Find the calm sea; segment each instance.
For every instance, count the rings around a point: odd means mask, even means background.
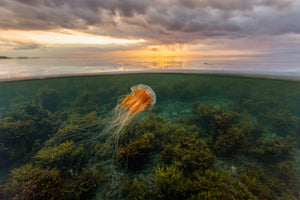
[[[285,76],[292,77],[298,80],[300,79],[300,60],[296,55],[292,56],[276,56],[259,56],[217,57],[187,57],[165,56],[133,59],[135,58],[106,58],[100,57],[78,58],[74,57],[62,58],[38,58],[16,59],[0,59],[0,81],[31,78],[40,78],[62,76],[90,74],[115,73],[124,72],[134,72],[138,71],[147,72],[172,72],[176,71],[180,72],[221,73],[234,73]]]

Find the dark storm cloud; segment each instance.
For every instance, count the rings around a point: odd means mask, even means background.
[[[59,0],[0,0],[0,28],[5,29],[42,30],[52,30],[60,28],[64,28],[85,31],[95,34],[124,38],[142,38],[148,40],[154,40],[158,42],[167,43],[177,42],[181,43],[208,38],[221,37],[225,37],[230,38],[255,36],[260,34],[265,35],[271,34],[300,33],[300,27],[299,23],[292,23],[300,18],[300,5],[297,1],[287,0],[226,0],[152,0],[67,0],[63,1]]]

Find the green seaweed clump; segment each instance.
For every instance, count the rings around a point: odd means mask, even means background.
[[[205,170],[212,167],[215,159],[214,155],[211,152],[208,146],[201,139],[197,139],[196,135],[191,136],[187,136],[184,129],[177,129],[172,137],[170,145],[165,145],[163,151],[161,152],[161,156],[162,160],[167,164],[172,164],[176,163],[179,168],[192,172],[196,170]],[[182,136],[178,136],[178,134],[183,134]]]
[[[293,162],[289,161],[282,161],[284,162],[277,163],[276,166],[276,172],[278,179],[285,183],[288,187],[293,186],[296,184],[296,178],[295,180],[296,174],[294,164]]]
[[[71,178],[66,178],[63,186],[64,188],[64,199],[84,199],[88,200],[92,198],[98,186],[103,183],[106,179],[106,177],[103,172],[103,169],[98,165],[96,165],[95,168],[83,169],[81,173],[73,173],[71,169],[70,174]]]
[[[46,170],[42,173],[37,172],[32,175],[28,181],[23,183],[20,188],[21,192],[19,194],[15,195],[13,199],[15,200],[32,199],[57,199],[61,197],[63,192],[60,186],[61,186],[62,182],[62,178],[59,176],[59,172],[57,171],[48,171]]]
[[[117,157],[118,162],[120,166],[127,168],[131,170],[138,169],[140,169],[143,165],[148,159],[150,154],[151,146],[149,140],[141,138],[141,139],[131,142],[127,147],[121,146],[119,147],[119,151]]]
[[[148,189],[144,183],[136,178],[132,179],[134,180],[128,180],[123,183],[120,188],[119,196],[121,199],[132,200],[140,200],[149,199],[151,194],[150,190]]]
[[[245,147],[246,149],[248,141],[252,136],[252,128],[252,123],[247,121],[242,121],[242,116],[232,110],[226,111],[221,108],[216,108],[211,105],[200,104],[194,108],[193,113],[188,119],[188,123],[192,124],[196,124],[199,128],[204,130],[209,139],[208,143],[215,154],[220,156],[231,157],[245,152]],[[248,139],[245,135],[244,132],[250,136]]]
[[[103,121],[99,116],[98,118],[97,112],[94,111],[82,116],[78,114],[71,114],[67,117],[67,121],[62,124],[59,129],[53,136],[53,137],[46,141],[46,145],[50,146],[51,145],[55,145],[64,141],[71,140],[75,142],[79,142],[82,143],[86,142],[91,141],[95,132],[100,132],[102,128],[98,128],[103,125]]]
[[[245,184],[251,193],[261,199],[273,200],[274,199],[296,199],[297,194],[299,195],[298,189],[296,182],[296,178],[293,163],[289,161],[286,161],[275,164],[277,165],[271,165],[267,170],[267,172],[254,165],[249,166],[244,172],[240,174],[239,179],[243,184]]]
[[[245,185],[239,181],[232,179],[229,174],[228,174],[223,171],[213,171],[209,169],[205,171],[204,176],[196,172],[194,173],[195,179],[193,183],[193,189],[195,194],[191,196],[190,200],[215,199],[222,199],[239,200],[243,199],[244,200],[258,200],[255,196],[251,194],[246,185]]]
[[[272,182],[266,174],[261,169],[256,166],[252,165],[254,166],[249,166],[244,172],[240,174],[239,179],[242,183],[246,185],[248,189],[252,194],[256,196],[260,199],[271,199],[271,189],[268,187],[273,184],[272,183]]]
[[[15,121],[11,118],[8,117],[1,121],[0,122],[0,159],[3,164],[9,162],[13,162],[18,159],[28,159],[26,155],[32,151],[32,147],[34,143],[34,137],[37,141],[38,137],[33,135],[36,130],[35,123],[33,120],[21,121]]]
[[[170,200],[176,200],[187,199],[187,198],[189,194],[189,184],[188,179],[185,178],[182,170],[181,170],[175,165],[170,165],[172,166],[161,167],[157,167],[155,176],[154,177],[154,192],[155,199]]]
[[[198,127],[202,128],[206,131],[204,132],[210,133],[213,137],[217,137],[216,136],[224,133],[230,128],[234,121],[234,117],[233,114],[228,113],[223,110],[220,108],[215,108],[211,105],[202,104],[198,106],[197,106],[193,109],[193,113],[189,119],[188,118],[188,122],[192,124],[196,124]]]
[[[271,140],[264,140],[258,141],[259,145],[255,150],[255,152],[259,160],[266,161],[273,163],[280,162],[286,160],[292,159],[295,154],[295,144],[292,137],[277,137]]]
[[[238,180],[233,180],[231,176],[227,173],[223,171],[219,170],[213,170],[209,169],[204,172],[199,171],[195,171],[190,179],[175,164],[168,167],[159,167],[156,169],[156,173],[154,177],[154,184],[153,191],[154,199],[186,199],[193,200],[214,199],[247,200],[257,200],[257,198],[250,192],[245,184]]]
[[[30,163],[20,168],[13,169],[11,172],[11,179],[5,184],[4,189],[5,196],[6,196],[15,200],[27,199],[31,200],[32,199],[57,199],[61,197],[63,193],[62,188],[63,181],[59,174],[59,171],[55,170],[44,170],[39,168],[33,167]]]
[[[286,135],[296,136],[297,134],[300,130],[300,125],[299,127],[300,121],[300,119],[296,116],[292,115],[289,111],[283,110],[279,110],[272,116],[272,120],[271,123],[272,127],[276,133],[277,133],[281,136],[288,136]]]
[[[96,166],[95,169],[83,169],[82,172],[73,172],[71,169],[68,174],[63,174],[57,169],[43,169],[38,167],[31,164],[27,164],[19,168],[16,168],[11,171],[10,178],[3,187],[3,195],[9,199],[20,200],[26,199],[30,200],[39,199],[71,199],[69,200],[78,199],[90,199],[99,184],[100,184],[106,180],[106,177],[103,172],[102,168]]]
[[[237,128],[230,128],[227,132],[227,133],[216,138],[215,144],[214,142],[213,145],[213,149],[216,153],[216,154],[228,157],[236,155],[244,151],[245,151],[245,147],[247,146],[247,139],[243,133],[242,133],[241,129]]]
[[[17,112],[10,113],[11,116],[0,120],[0,164],[7,165],[13,164],[17,161],[22,162],[29,160],[33,154],[41,148],[43,142],[47,140],[49,136],[53,135],[57,128],[57,123],[53,117],[49,115],[46,111],[34,104],[30,103],[25,103],[18,107],[20,107]]]
[[[37,153],[34,157],[36,164],[37,164],[43,167],[48,167],[53,168],[58,167],[62,170],[66,170],[75,166],[78,162],[83,152],[83,145],[79,145],[75,146],[73,141],[69,141],[56,145],[55,145],[51,147],[45,147],[38,152]]]
[[[51,111],[49,112],[54,112],[58,110],[60,105],[62,104],[63,97],[62,96],[61,92],[58,90],[51,89],[47,88],[48,89],[44,89],[39,92],[36,97],[36,101],[45,109]]]
[[[274,176],[273,181],[273,185],[272,187],[275,194],[282,199],[295,199],[297,193],[299,197],[299,185],[296,178],[297,177],[294,169],[294,163],[290,161],[282,161],[284,162],[277,163],[273,171]]]

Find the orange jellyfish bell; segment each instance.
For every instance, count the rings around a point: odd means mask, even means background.
[[[151,87],[148,86],[143,84],[139,84],[139,85],[132,86],[131,89],[132,93],[128,94],[124,99],[122,102],[122,106],[129,109],[130,113],[133,114],[137,114],[143,111],[148,108],[152,108],[152,107],[156,102],[156,96],[154,92]]]

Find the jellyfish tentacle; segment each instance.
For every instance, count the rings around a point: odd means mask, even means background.
[[[82,141],[92,141],[101,138],[105,139],[109,147],[113,149],[113,155],[117,154],[119,141],[121,135],[124,131],[136,118],[140,113],[147,109],[151,110],[156,102],[156,95],[151,87],[143,84],[139,84],[131,87],[131,93],[120,98],[117,105],[113,111],[110,118],[106,119],[107,123],[105,127],[101,124],[91,124],[81,127],[76,128],[76,131],[80,131],[80,134],[75,133],[74,135],[81,136],[86,136],[88,137]],[[61,126],[64,128],[68,128],[65,123]],[[70,136],[72,137],[72,133]]]
[[[99,136],[103,136],[107,137],[106,142],[112,146],[114,154],[117,152],[118,148],[119,139],[124,130],[131,124],[138,115],[146,109],[151,109],[156,102],[156,96],[153,90],[148,85],[140,84],[135,86],[131,87],[131,93],[121,99],[115,109],[114,115],[109,123]]]

